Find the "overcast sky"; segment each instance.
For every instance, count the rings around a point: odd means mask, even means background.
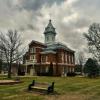
[[[86,52],[87,52],[87,48],[86,41],[83,36],[83,32],[86,32],[90,24],[91,24],[94,22],[100,22],[100,0],[0,0],[0,31],[5,31],[9,29],[17,29],[22,35],[26,45],[32,40],[36,40],[42,42],[44,42],[44,33],[43,35],[44,30],[47,25],[50,18],[51,18],[53,24],[56,29],[57,35],[56,40],[57,38],[57,41],[64,43],[69,47],[73,49],[77,52],[79,51]]]

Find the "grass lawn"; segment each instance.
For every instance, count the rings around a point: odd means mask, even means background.
[[[19,84],[13,85],[1,85],[0,88],[0,100],[100,100],[100,78],[96,79],[90,79],[82,77],[40,77],[36,76],[38,77],[21,77],[21,80],[24,82]],[[47,82],[51,83],[53,80],[55,83],[55,91],[57,91],[57,94],[51,95],[41,94],[34,92],[28,92],[27,89],[28,85],[32,82],[33,79],[37,80],[39,82]],[[4,76],[0,76],[0,80],[5,79],[7,78]]]

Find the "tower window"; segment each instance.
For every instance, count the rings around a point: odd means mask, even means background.
[[[54,40],[53,36],[52,38],[52,42]]]
[[[49,37],[47,37],[47,41],[49,41]]]

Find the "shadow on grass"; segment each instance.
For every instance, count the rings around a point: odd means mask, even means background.
[[[28,91],[30,90],[27,89],[22,90],[27,93],[39,95],[61,95],[61,94],[56,91],[55,91],[52,93],[50,93],[48,94],[47,91],[35,89],[35,90]]]

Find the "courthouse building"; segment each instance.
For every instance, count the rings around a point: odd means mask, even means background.
[[[33,74],[37,75],[49,73],[50,69],[51,66],[52,68],[52,74],[55,76],[59,76],[64,75],[66,76],[68,72],[74,72],[75,64],[75,56],[74,54],[75,52],[69,48],[64,44],[59,42],[56,42],[56,36],[57,34],[53,25],[52,24],[51,20],[49,20],[49,22],[46,28],[45,27],[44,36],[45,42],[43,43],[33,40],[31,42],[29,45],[29,49],[26,53],[23,58],[23,61],[26,66],[26,70],[25,68],[26,74],[35,75]],[[67,37],[66,38],[67,40]]]

